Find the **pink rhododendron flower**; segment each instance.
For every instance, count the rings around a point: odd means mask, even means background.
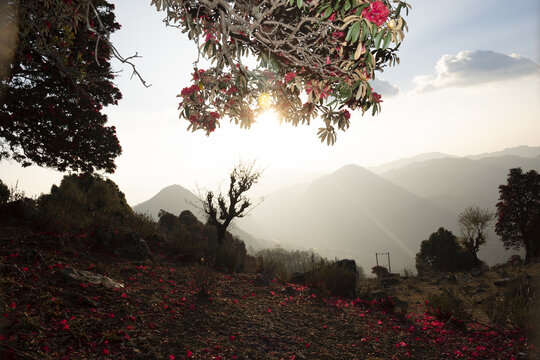
[[[389,10],[386,6],[381,0],[377,0],[364,9],[361,14],[364,18],[371,22],[376,24],[377,26],[381,26],[387,19],[389,14]]]
[[[285,82],[288,83],[292,81],[297,75],[297,74],[293,72],[288,72],[290,73],[285,74]]]

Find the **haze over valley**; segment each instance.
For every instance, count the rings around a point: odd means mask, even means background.
[[[495,206],[498,199],[498,186],[506,182],[508,169],[521,166],[524,170],[540,170],[540,147],[530,147],[522,146],[495,153],[461,157],[437,153],[423,154],[416,157],[400,160],[371,169],[351,164],[326,175],[315,177],[309,182],[286,186],[265,196],[264,201],[257,206],[245,217],[238,220],[232,232],[254,249],[279,245],[288,248],[312,249],[325,257],[354,258],[365,270],[375,265],[375,252],[390,252],[392,271],[414,270],[414,256],[419,250],[420,243],[440,227],[444,227],[459,235],[457,217],[466,207],[475,205],[495,211]],[[202,219],[202,212],[198,209],[200,202],[195,194],[180,185],[173,185],[164,189],[151,199],[134,207],[137,212],[148,212],[156,219],[160,208],[177,215],[188,208]],[[506,261],[512,252],[506,251],[491,228],[487,244],[480,248],[479,257],[490,265]],[[257,198],[253,198],[254,204],[258,203]]]

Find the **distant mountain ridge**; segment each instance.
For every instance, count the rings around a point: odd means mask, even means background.
[[[496,152],[464,157],[459,157],[442,153],[429,153],[402,159],[373,168],[368,169],[352,164],[320,177],[309,183],[292,185],[280,189],[266,196],[265,201],[253,210],[251,214],[237,221],[237,229],[231,229],[232,233],[256,248],[271,247],[277,242],[289,248],[313,249],[326,257],[354,258],[366,269],[374,265],[375,252],[391,252],[393,270],[414,269],[414,255],[419,251],[420,243],[441,226],[459,234],[456,216],[468,206],[476,205],[493,210],[498,198],[498,186],[505,183],[508,169],[521,166],[524,170],[540,170],[540,147],[521,146]],[[193,205],[199,202],[197,196],[179,185],[172,185],[164,189],[149,200],[134,207],[136,211],[147,211],[156,218],[160,208],[177,215],[186,208],[201,218],[202,212]],[[487,245],[481,248],[479,257],[491,264],[504,261],[510,256],[491,229]]]
[[[532,158],[537,157],[540,153],[540,146],[532,147],[522,145],[524,146],[520,146],[509,148],[503,150],[489,153],[482,153],[482,154],[466,156],[466,157],[472,159],[476,159],[474,160],[490,157],[496,157],[509,155],[513,156],[517,156],[527,158]]]

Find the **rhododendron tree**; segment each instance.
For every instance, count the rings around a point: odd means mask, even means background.
[[[193,84],[180,92],[180,116],[190,122],[188,129],[206,131],[207,135],[214,131],[222,118],[227,118],[244,128],[249,128],[261,112],[272,108],[281,120],[295,125],[308,124],[316,117],[320,117],[324,125],[319,128],[318,135],[322,141],[332,144],[336,141],[336,130],[347,130],[350,125],[350,113],[346,108],[375,114],[381,110],[381,96],[370,85],[377,71],[400,62],[397,53],[407,27],[401,12],[407,12],[411,6],[402,1],[376,0],[243,0],[239,1],[219,0],[152,0],[157,9],[166,11],[165,23],[179,28],[195,41],[201,55],[211,60],[214,66],[206,70],[198,69],[198,57],[193,74]],[[255,68],[249,68],[244,64],[254,58],[258,64]]]
[[[0,4],[0,13],[2,20],[2,32],[0,54],[0,159],[12,158],[26,166],[32,163],[62,170],[85,171],[102,170],[113,172],[115,168],[114,159],[122,152],[113,126],[106,126],[107,118],[102,108],[116,103],[123,97],[113,82],[115,76],[109,63],[112,56],[129,63],[129,58],[123,59],[108,40],[110,34],[120,28],[114,17],[114,6],[105,0],[39,0],[17,1],[9,0]]]

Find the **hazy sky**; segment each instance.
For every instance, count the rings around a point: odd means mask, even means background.
[[[117,20],[123,28],[111,38],[124,57],[138,52],[143,58],[137,59],[138,70],[152,86],[145,89],[136,78],[130,79],[130,68],[126,66],[116,81],[125,97],[118,106],[106,109],[111,124],[116,126],[123,153],[117,160],[117,172],[109,177],[118,184],[132,206],[146,200],[165,186],[179,184],[189,189],[214,187],[224,180],[236,162],[254,160],[267,169],[261,185],[270,190],[271,180],[282,180],[289,175],[293,182],[311,174],[329,172],[349,163],[370,166],[426,152],[438,151],[456,155],[466,155],[494,151],[518,145],[539,146],[540,141],[540,1],[530,0],[513,2],[494,0],[473,1],[467,0],[442,1],[426,0],[411,1],[413,8],[407,19],[409,30],[400,49],[401,64],[378,75],[379,81],[372,86],[384,94],[382,113],[374,117],[353,112],[350,131],[339,133],[337,144],[332,147],[321,144],[316,136],[319,123],[297,128],[285,124],[281,125],[271,116],[264,117],[248,131],[224,121],[212,136],[185,131],[189,122],[178,118],[178,92],[189,83],[193,62],[196,58],[196,45],[177,29],[164,27],[164,14],[158,12],[145,1],[115,0]],[[35,167],[23,168],[3,161],[0,165],[0,178],[10,186],[16,183],[30,195],[48,191],[53,183],[58,183],[63,174]],[[121,70],[122,66],[115,62],[115,68]]]

